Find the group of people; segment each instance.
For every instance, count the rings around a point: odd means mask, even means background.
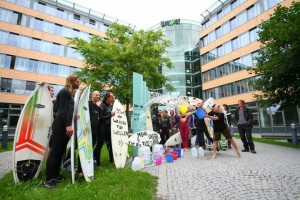
[[[213,111],[203,114],[202,102],[199,102],[196,107],[195,113],[190,110],[186,113],[175,114],[174,110],[171,110],[169,115],[168,110],[160,111],[152,118],[154,131],[160,132],[161,138],[161,144],[164,144],[169,138],[173,134],[179,130],[182,140],[184,150],[187,151],[188,145],[188,140],[191,128],[196,128],[197,142],[201,147],[205,148],[204,134],[213,145],[213,154],[212,158],[216,158],[217,143],[221,138],[222,133],[235,149],[239,158],[241,155],[235,142],[230,133],[230,126],[224,122],[227,116],[227,121],[231,122],[231,117],[229,113],[225,114],[220,111],[220,105],[214,105]],[[43,187],[52,188],[62,181],[63,177],[60,174],[60,166],[70,138],[74,132],[72,124],[74,109],[74,99],[75,91],[78,90],[81,83],[79,77],[75,75],[71,75],[66,78],[65,87],[59,91],[53,103],[54,119],[52,126],[52,133],[49,144],[48,156],[46,166],[46,180]],[[110,162],[113,163],[113,157],[111,141],[111,117],[116,114],[112,110],[112,104],[114,101],[114,96],[110,91],[104,95],[102,103],[98,105],[100,94],[97,90],[91,93],[91,100],[89,104],[90,117],[91,121],[92,138],[94,150],[94,158],[96,166],[100,166],[101,149],[106,141]],[[235,112],[235,119],[244,148],[241,152],[249,152],[256,153],[254,144],[252,140],[252,133],[251,133],[253,117],[251,111],[245,107],[245,101],[239,99],[238,104],[239,108]],[[213,128],[214,132],[213,139],[209,134],[204,117],[210,118],[213,122]],[[53,97],[54,93],[53,87],[48,87],[51,97]],[[76,120],[81,116],[75,115]],[[229,108],[225,105],[227,109]]]
[[[222,112],[219,104],[213,105],[213,110],[208,113],[202,108],[203,104],[202,102],[198,102],[196,106],[196,111],[184,113],[180,112],[177,116],[173,110],[170,110],[170,115],[168,115],[168,110],[161,111],[159,110],[152,118],[154,130],[161,134],[161,144],[163,144],[175,133],[179,130],[182,140],[182,144],[185,151],[187,151],[190,132],[192,129],[196,129],[196,144],[197,144],[204,149],[206,148],[204,134],[210,144],[212,142],[213,154],[212,158],[216,158],[216,154],[218,147],[218,141],[221,140],[221,134],[223,134],[228,141],[228,148],[234,147],[239,158],[241,155],[236,143],[231,134],[231,125],[233,120],[236,124],[244,147],[243,152],[247,152],[256,153],[254,144],[252,138],[251,128],[252,129],[253,116],[251,110],[245,107],[245,100],[238,100],[238,107],[234,113],[235,114],[234,119],[232,119],[231,114],[228,110],[228,105],[223,104],[226,113]],[[210,118],[213,122],[213,130],[214,134],[212,138],[205,122],[205,118]]]
[[[44,188],[52,188],[62,181],[63,177],[60,174],[60,168],[63,157],[66,152],[67,145],[71,136],[74,134],[72,124],[74,109],[74,97],[76,90],[78,90],[81,83],[79,77],[75,75],[71,75],[66,78],[65,86],[58,93],[55,100],[53,102],[54,120],[52,124],[52,134],[49,143],[49,148],[46,165],[46,180],[44,183]],[[110,162],[114,163],[112,150],[110,129],[111,117],[116,114],[112,110],[112,104],[114,101],[114,95],[110,92],[108,92],[104,95],[102,103],[98,105],[100,98],[100,93],[97,91],[93,91],[91,95],[91,101],[89,101],[90,120],[91,122],[92,138],[94,150],[94,158],[96,166],[100,166],[101,162],[100,163],[101,149],[106,141]],[[49,86],[48,89],[52,98],[54,94],[53,87]],[[79,176],[82,176],[82,172],[79,164]],[[81,116],[75,115],[76,120]]]

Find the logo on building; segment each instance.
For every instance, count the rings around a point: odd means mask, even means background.
[[[176,25],[180,25],[180,19],[171,19],[173,20],[161,21],[161,27],[170,26]]]

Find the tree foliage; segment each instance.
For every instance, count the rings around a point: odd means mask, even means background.
[[[132,103],[133,89],[132,81],[134,72],[142,74],[144,79],[147,83],[148,89],[157,89],[164,86],[172,91],[172,87],[168,83],[168,79],[158,71],[158,67],[164,65],[170,68],[174,67],[170,59],[163,57],[166,48],[170,45],[170,41],[163,39],[163,35],[161,31],[155,31],[151,30],[147,31],[142,30],[129,34],[129,27],[114,23],[111,24],[106,33],[108,40],[106,40],[97,35],[93,35],[88,42],[79,38],[70,38],[69,44],[75,45],[77,49],[84,58],[85,66],[78,74],[83,82],[87,84],[91,84],[93,89],[100,90],[108,90],[114,93],[121,102],[128,105]]]
[[[258,76],[253,85],[255,89],[261,91],[262,93],[256,95],[257,100],[267,106],[278,104],[281,104],[281,108],[288,106],[300,105],[300,27],[300,2],[292,3],[291,7],[285,7],[279,6],[276,8],[274,13],[269,20],[262,23],[260,27],[259,36],[259,40],[262,44],[262,47],[257,58],[257,66],[248,69],[253,72]]]

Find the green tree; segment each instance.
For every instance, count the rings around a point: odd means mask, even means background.
[[[127,115],[128,114],[129,106],[132,103],[133,89],[132,81],[134,72],[142,74],[144,79],[147,83],[148,89],[159,89],[163,86],[172,91],[172,86],[168,84],[168,78],[158,71],[158,67],[164,65],[170,68],[174,67],[170,59],[163,57],[167,47],[170,46],[170,41],[163,39],[163,35],[161,31],[156,31],[150,30],[148,31],[140,30],[130,34],[130,28],[116,23],[111,24],[106,33],[108,40],[106,40],[96,35],[91,36],[90,42],[77,38],[69,38],[70,40],[69,44],[74,45],[82,56],[84,57],[85,65],[83,69],[78,74],[83,82],[87,84],[91,84],[92,88],[98,90],[108,90],[114,93],[121,103],[126,104]]]
[[[291,7],[283,7],[279,5],[269,20],[262,23],[260,27],[259,36],[259,40],[262,44],[262,47],[257,58],[257,66],[248,69],[259,77],[253,82],[254,89],[263,92],[260,94],[255,95],[258,101],[264,105],[269,106],[277,104],[281,104],[281,108],[298,105],[300,104],[300,28],[300,2],[292,3]]]

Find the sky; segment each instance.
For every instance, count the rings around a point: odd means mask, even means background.
[[[150,0],[146,1],[140,0],[68,0],[74,2],[79,5],[89,8],[93,10],[107,15],[114,18],[127,22],[136,26],[135,30],[140,29],[146,30],[162,21],[173,19],[187,19],[196,21],[201,22],[203,18],[200,14],[201,14],[213,4],[218,0],[184,0],[180,1],[178,0],[174,1],[168,0]]]

